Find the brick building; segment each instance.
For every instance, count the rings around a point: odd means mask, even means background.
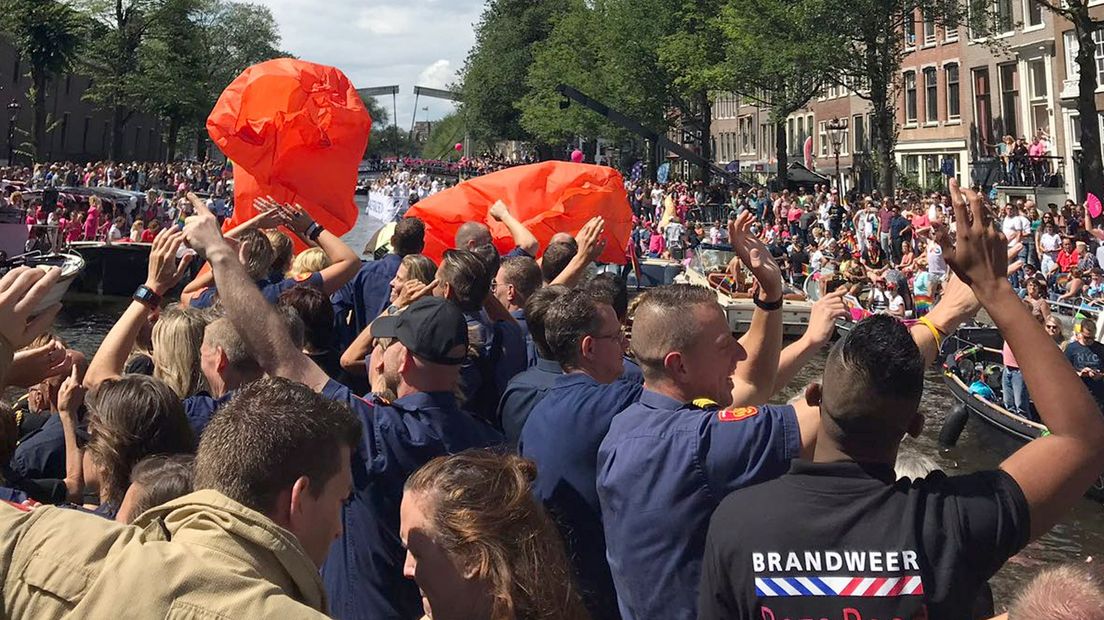
[[[111,115],[109,110],[100,109],[81,99],[91,83],[90,78],[75,73],[60,77],[48,85],[46,103],[52,130],[48,131],[45,151],[48,161],[85,161],[107,160],[111,126]],[[17,102],[20,107],[17,113],[16,149],[30,135],[32,120],[32,106],[27,94],[30,85],[29,70],[8,41],[0,39],[0,114],[3,114],[0,155],[0,161],[7,161],[7,140],[11,127],[11,101]],[[135,113],[125,127],[122,153],[125,160],[151,161],[163,159],[166,151],[161,132],[161,121],[147,114]],[[17,156],[17,162],[26,163],[27,158]]]

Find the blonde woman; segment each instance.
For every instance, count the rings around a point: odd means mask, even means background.
[[[203,341],[207,321],[204,312],[173,303],[162,311],[152,330],[152,355],[154,367],[153,376],[167,384],[182,400],[208,389],[200,364],[200,347]]]
[[[321,248],[309,248],[298,255],[293,260],[289,271],[287,272],[286,277],[296,279],[303,275],[319,272],[330,266],[333,263]]]

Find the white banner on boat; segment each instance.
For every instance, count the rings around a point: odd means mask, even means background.
[[[401,205],[392,197],[382,192],[374,191],[369,193],[368,202],[365,213],[378,221],[385,223],[392,221],[395,217]]]

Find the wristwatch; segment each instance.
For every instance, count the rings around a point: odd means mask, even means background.
[[[782,308],[784,303],[784,296],[780,296],[776,301],[770,302],[765,302],[759,299],[758,295],[753,296],[753,302],[757,308],[769,312],[778,310]]]
[[[158,309],[162,300],[162,296],[158,294],[149,287],[143,284],[136,290],[132,297],[136,301],[152,309]]]

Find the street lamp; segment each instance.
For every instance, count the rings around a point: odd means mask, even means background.
[[[842,180],[840,174],[840,154],[844,137],[844,133],[848,127],[848,120],[835,117],[830,120],[826,123],[826,127],[832,147],[835,159],[837,189],[841,197],[844,192],[842,185]]]
[[[13,166],[14,160],[14,150],[15,128],[18,118],[19,111],[21,107],[17,100],[13,99],[7,107],[10,115],[8,137],[7,136],[8,156],[8,167]]]

